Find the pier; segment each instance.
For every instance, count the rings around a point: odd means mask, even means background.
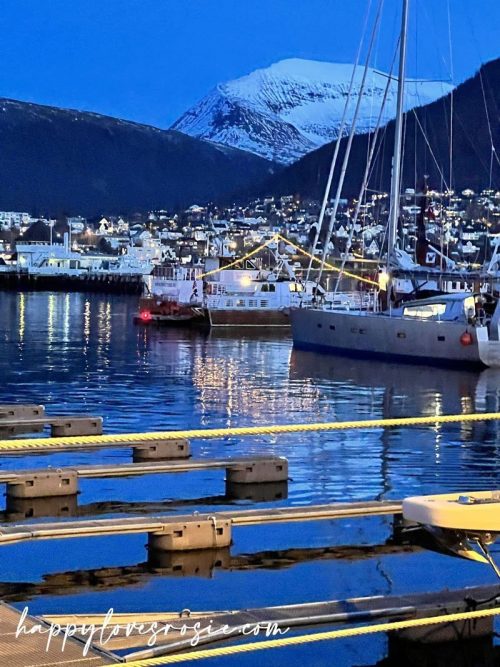
[[[44,654],[43,667],[60,666],[64,631],[52,639],[52,651],[45,653],[45,636],[40,634],[22,634],[19,639],[15,638],[16,630],[21,623],[29,630],[37,624],[47,629],[52,625],[75,628],[75,635],[68,639],[64,651],[64,664],[74,664],[80,667],[127,664],[163,664],[161,657],[165,657],[164,663],[189,661],[193,657],[201,658],[236,653],[246,649],[240,646],[211,650],[204,647],[247,635],[255,628],[293,629],[307,627],[340,625],[343,629],[305,636],[305,642],[376,633],[393,629],[402,640],[433,644],[444,641],[489,636],[492,631],[492,620],[496,612],[499,598],[497,586],[479,586],[461,589],[399,596],[353,598],[219,612],[194,612],[118,613],[111,621],[121,629],[110,637],[104,651],[99,641],[99,631],[107,622],[104,615],[86,614],[47,615],[40,618],[27,617],[23,619],[20,611],[0,602],[0,615],[2,648],[1,653],[14,667],[33,667],[33,656]],[[81,656],[87,636],[78,630],[89,623],[95,626],[97,634],[86,657]],[[144,649],[148,636],[143,628],[153,625],[159,632],[155,646]],[[302,643],[300,637],[284,636],[274,644],[284,646]],[[246,648],[261,650],[267,648],[265,640]],[[194,655],[192,641],[196,633],[198,640]],[[112,651],[130,651],[122,656]]]
[[[12,667],[32,667],[39,665],[46,667],[60,667],[64,664],[79,667],[99,667],[116,663],[117,657],[92,645],[87,655],[83,655],[85,640],[75,637],[69,637],[63,647],[64,635],[53,637],[47,650],[47,633],[51,624],[39,618],[28,616],[22,620],[20,611],[0,601],[0,658],[3,665],[8,665]],[[16,638],[16,632],[21,621],[29,634],[21,634]],[[35,626],[41,626],[45,634],[34,631]]]
[[[210,576],[215,569],[245,570],[257,566],[261,559],[286,560],[287,565],[313,559],[337,559],[354,560],[422,550],[418,540],[409,542],[400,532],[403,500],[381,500],[202,512],[25,523],[0,525],[0,545],[49,540],[147,534],[147,557],[145,563],[92,571],[48,574],[40,584],[0,582],[0,593],[9,599],[50,593],[55,582],[64,582],[74,591],[84,589],[86,576],[93,580],[109,576],[121,585],[132,572],[135,580],[159,574],[166,576]],[[47,417],[42,406],[0,407],[0,424],[19,428],[58,427],[74,429],[53,437],[0,440],[0,454],[43,453],[84,450],[100,447],[131,447],[132,462],[0,471],[0,483],[7,484],[7,503],[66,500],[77,495],[79,479],[122,478],[155,474],[186,473],[220,469],[225,470],[227,487],[249,488],[288,484],[288,460],[283,457],[271,455],[231,458],[191,459],[191,439],[216,438],[354,429],[420,426],[499,419],[498,413],[438,416],[314,424],[292,424],[222,429],[198,429],[131,434],[77,433],[78,429],[90,426],[77,420],[96,420],[89,428],[102,428],[102,419],[89,417]],[[190,658],[239,652],[243,647],[202,648],[232,637],[243,637],[243,630],[269,625],[277,629],[340,625],[343,629],[299,637],[280,637],[276,646],[368,633],[394,631],[404,641],[428,643],[491,636],[500,598],[497,586],[396,596],[377,596],[221,612],[196,612],[191,619],[211,630],[200,637],[196,651],[190,651],[193,634],[175,632],[149,649],[140,633],[119,633],[105,652],[96,642],[85,661],[71,657],[65,650],[64,659],[78,665],[116,665],[132,662],[147,667],[149,661],[182,662]],[[231,555],[235,528],[304,522],[329,521],[371,517],[393,517],[393,535],[386,543],[363,546],[348,545]],[[29,666],[13,654],[40,650],[28,634],[18,641],[8,656],[13,665]],[[12,636],[21,615],[4,602],[0,610],[8,619],[7,627]],[[153,622],[177,624],[188,617],[173,613],[146,616]],[[47,616],[40,623],[73,623],[87,618],[84,614],[75,616]],[[71,650],[80,651],[84,637],[72,637]],[[251,650],[265,650],[266,640],[251,645]],[[122,617],[137,620],[145,615],[128,614]],[[43,664],[56,666],[49,655]],[[111,651],[134,651],[123,656]],[[38,619],[27,618],[27,624],[35,624]]]
[[[204,533],[208,535],[205,546],[189,547],[190,548],[210,548],[229,545],[231,540],[228,536],[231,527],[252,526],[265,524],[357,518],[372,516],[399,515],[402,510],[402,501],[374,501],[371,502],[337,503],[296,507],[218,512],[213,514],[195,514],[167,516],[123,518],[77,521],[67,521],[60,523],[34,523],[12,526],[6,525],[0,526],[0,544],[51,539],[65,539],[142,533],[160,537],[184,530],[196,534]],[[223,543],[213,543],[213,531],[219,527],[225,532]],[[170,549],[167,545],[166,550],[178,550],[174,543]],[[181,545],[180,550],[186,549]]]
[[[41,432],[45,426],[51,426],[51,437],[85,436],[90,435],[102,435],[103,417],[75,415],[47,415],[43,405],[0,405],[0,432],[1,436],[15,435],[20,433]]]
[[[15,471],[0,471],[0,483],[6,484],[7,510],[11,499],[48,499],[60,496],[67,497],[78,494],[78,479],[83,478],[115,478],[140,476],[152,474],[184,473],[198,471],[222,469],[226,470],[226,489],[236,486],[288,483],[288,461],[283,457],[272,457],[258,456],[227,459],[177,460],[141,462],[143,459],[135,457],[137,462],[126,464],[91,465],[67,468],[53,468]],[[181,455],[185,456],[189,450],[187,445],[182,447]],[[158,452],[146,449],[147,458]]]

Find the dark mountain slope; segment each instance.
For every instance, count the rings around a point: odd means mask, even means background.
[[[483,94],[483,87],[492,132],[494,145],[500,153],[500,58],[484,65],[476,75],[459,86],[454,93],[453,164],[453,186],[456,191],[469,186],[477,191],[489,186],[490,172],[491,143]],[[406,114],[403,187],[415,187],[415,170],[418,184],[427,173],[430,185],[438,190],[441,186],[441,176],[419,126],[423,128],[438,165],[447,181],[449,177],[450,113],[450,95]],[[334,147],[333,142],[307,155],[269,180],[258,192],[275,195],[296,193],[305,196],[318,197],[322,195],[326,182]],[[380,134],[381,140],[377,160],[369,187],[379,190],[389,191],[394,131],[394,124],[392,120]],[[347,196],[354,196],[358,193],[366,162],[368,140],[371,135],[365,134],[354,137],[350,163],[343,193]],[[493,155],[492,187],[500,188],[500,166]],[[337,166],[337,175],[345,151],[346,141],[344,138]]]
[[[25,103],[0,98],[0,209],[52,213],[80,213],[86,215],[136,211],[179,206],[226,196],[241,186],[242,182],[254,185],[269,177],[275,167],[272,163],[243,151],[219,146],[171,130],[167,131],[96,114]]]

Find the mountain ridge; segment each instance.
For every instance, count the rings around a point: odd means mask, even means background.
[[[166,130],[93,112],[55,107],[0,97],[0,141],[3,149],[0,164],[0,207],[4,210],[22,210],[48,212],[55,214],[66,212],[88,215],[148,210],[155,208],[175,208],[200,200],[205,201],[228,195],[239,187],[243,178],[254,184],[265,180],[276,168],[272,163],[249,153],[190,137],[174,130]]]
[[[271,160],[288,164],[337,137],[354,65],[341,63],[332,63],[294,58],[290,58],[256,70],[240,78],[219,84],[196,104],[185,112],[171,127],[189,135],[244,149]],[[373,129],[376,123],[388,76],[379,70],[369,68],[362,97],[357,129],[361,133]],[[420,106],[449,92],[453,87],[443,82],[408,80],[405,109]],[[383,116],[383,124],[394,117],[396,105],[396,82],[391,84]],[[360,94],[363,68],[358,66],[354,75],[353,99],[349,107],[347,129],[352,121],[356,96]]]
[[[469,187],[477,191],[489,187],[491,146],[488,116],[497,158],[492,161],[492,187],[500,187],[500,118],[500,57],[483,65],[476,74],[459,85],[453,92],[454,126],[453,133],[453,187],[460,190]],[[416,108],[405,114],[405,139],[403,155],[403,187],[415,187],[422,179],[424,174],[428,175],[430,188],[441,189],[441,171],[447,180],[449,171],[450,127],[450,99],[449,95],[424,106]],[[251,194],[296,194],[306,197],[321,198],[326,184],[335,141],[315,150],[273,176],[264,186]],[[389,191],[394,130],[394,121],[390,121],[381,132],[379,155],[369,186],[376,191]],[[354,197],[358,195],[366,162],[368,143],[373,135],[366,133],[354,137],[349,165],[344,186],[344,196]],[[345,151],[347,141],[344,137],[341,143],[336,172],[337,177]],[[421,127],[426,130],[427,142],[423,136]],[[415,180],[415,164],[419,173]],[[432,153],[427,145],[428,141],[432,149]]]

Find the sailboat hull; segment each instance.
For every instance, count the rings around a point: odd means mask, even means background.
[[[464,322],[413,320],[409,318],[394,318],[381,314],[299,308],[293,308],[290,314],[294,346],[298,348],[359,357],[369,357],[387,359],[395,361],[459,366],[486,366],[481,360],[477,338],[477,330],[472,331],[472,344],[464,345],[461,341],[461,337],[465,330]]]

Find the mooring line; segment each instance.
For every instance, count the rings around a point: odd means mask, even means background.
[[[196,439],[218,438],[239,436],[274,435],[287,433],[314,432],[358,429],[414,426],[423,425],[432,425],[463,422],[475,422],[491,420],[500,420],[500,412],[485,413],[462,414],[363,420],[356,420],[340,422],[324,422],[304,424],[291,424],[225,428],[195,429],[134,433],[80,436],[0,440],[0,451],[13,451],[25,449],[41,450],[74,447],[82,447],[86,445],[127,444],[131,443],[136,444],[155,440]]]
[[[449,614],[439,616],[367,625],[306,635],[302,635],[242,644],[192,651],[184,653],[126,662],[127,667],[152,667],[204,659],[287,647],[338,639],[369,635],[378,633],[423,627],[446,623],[451,623],[490,617],[500,614],[500,606],[492,609],[479,610]],[[121,667],[124,663],[114,663],[108,667]]]

